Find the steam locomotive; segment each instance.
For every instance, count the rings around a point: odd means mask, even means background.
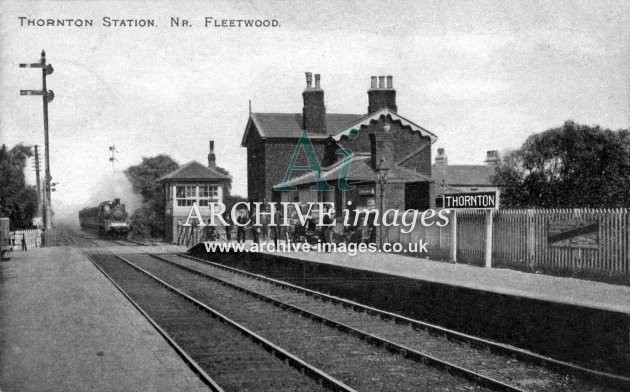
[[[111,201],[105,201],[101,203],[96,207],[86,208],[79,212],[79,220],[82,229],[97,229],[100,235],[107,236],[120,236],[126,234],[130,229],[128,220],[128,216],[125,210],[125,205],[120,203],[120,199],[115,199]]]

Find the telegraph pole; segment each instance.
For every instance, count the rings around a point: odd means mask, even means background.
[[[37,197],[38,207],[38,216],[40,216],[43,211],[42,206],[42,195],[41,190],[40,169],[40,165],[38,145],[34,145],[35,151],[35,158],[36,180]]]
[[[51,226],[51,182],[52,178],[50,172],[49,136],[48,119],[48,103],[54,99],[54,94],[52,90],[47,90],[46,81],[47,75],[53,74],[53,68],[51,64],[46,64],[45,52],[42,49],[40,62],[28,64],[24,63],[19,64],[20,68],[42,68],[42,90],[20,90],[20,95],[42,95],[43,107],[45,148],[45,176],[44,183],[43,212],[44,227],[47,231]]]

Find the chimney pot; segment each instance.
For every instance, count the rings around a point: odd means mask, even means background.
[[[306,77],[307,88],[311,88],[312,86],[312,74],[311,72],[307,72],[305,73]]]
[[[443,148],[438,148],[437,151],[437,155],[435,158],[435,164],[438,168],[445,167],[448,165],[448,158],[445,153],[445,149]]]
[[[397,112],[396,99],[396,92],[393,87],[393,76],[371,76],[371,87],[368,91],[368,114],[372,114],[382,109],[387,109],[393,112]]]
[[[302,129],[306,130],[310,133],[326,134],[326,111],[324,103],[324,92],[320,87],[320,75],[315,73],[315,88],[312,87],[312,74],[308,72],[306,73],[307,83],[307,87],[302,94],[303,98],[302,121]]]
[[[217,167],[216,166],[216,156],[214,152],[214,141],[210,139],[209,144],[208,164],[208,167],[213,168]]]
[[[381,89],[385,88],[385,76],[379,76],[379,88]]]
[[[487,156],[485,162],[486,164],[490,165],[494,165],[498,164],[499,157],[498,155],[498,151],[496,150],[488,150],[487,152]]]

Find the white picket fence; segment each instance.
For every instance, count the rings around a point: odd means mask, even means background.
[[[630,282],[630,209],[531,209],[527,210],[497,210],[492,213],[492,266],[531,271],[541,271],[569,275],[598,277],[606,280]],[[411,233],[402,234],[399,227],[390,227],[387,234],[390,242],[412,243],[423,239],[428,245],[429,254],[425,256],[435,259],[450,260],[453,255],[453,234],[456,233],[456,262],[483,266],[485,262],[486,223],[484,211],[457,211],[456,230],[450,224],[443,227],[417,225]],[[577,230],[587,224],[593,228],[591,234],[574,236],[574,239],[558,240],[557,232]]]
[[[28,229],[22,230],[11,231],[9,237],[11,242],[13,246],[13,250],[15,251],[30,250],[28,249],[38,248],[42,246],[42,231],[39,229]]]

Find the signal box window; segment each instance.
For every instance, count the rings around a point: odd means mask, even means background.
[[[196,199],[196,186],[176,186],[176,197],[178,206],[192,206]]]
[[[199,206],[208,206],[210,202],[218,199],[218,188],[215,186],[206,185],[199,186]]]

